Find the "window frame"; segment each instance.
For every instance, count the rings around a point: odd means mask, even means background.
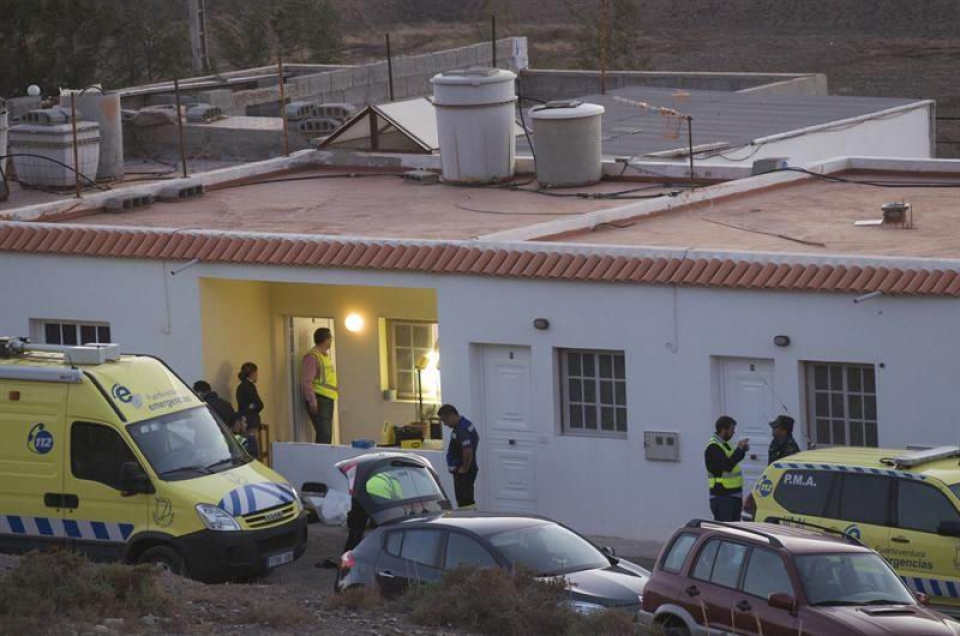
[[[411,345],[401,347],[397,345],[396,328],[400,326],[415,328],[427,327],[429,331],[429,345],[425,351],[436,351],[439,338],[439,323],[435,322],[387,318],[385,322],[387,343],[387,370],[388,388],[397,391],[397,400],[408,401],[418,401],[416,382],[416,363],[419,357],[415,352],[423,348]],[[411,368],[402,370],[413,372],[413,388],[410,393],[400,392],[398,378],[397,353],[398,347],[411,350]],[[423,393],[423,403],[439,404],[441,399],[441,390],[438,384],[436,392],[432,391]]]
[[[502,566],[502,562],[490,548],[480,539],[468,533],[452,530],[448,530],[444,535],[440,550],[441,556],[440,564],[437,569],[448,571],[451,569],[448,565],[447,560],[450,543],[454,536],[459,536],[459,537],[473,542],[479,546],[488,555],[492,562],[493,566],[497,567]],[[485,567],[472,564],[468,567]]]
[[[630,413],[627,395],[627,356],[624,350],[571,348],[557,348],[556,353],[559,395],[561,434],[567,436],[624,439],[628,438],[630,427]],[[590,402],[586,401],[586,395],[581,395],[581,400],[572,403],[569,388],[571,377],[569,369],[569,354],[588,355],[593,356],[594,370],[592,377],[586,376],[583,370],[573,377],[585,383],[592,378],[594,387],[594,400]],[[571,426],[571,403],[584,409],[584,413],[592,406],[596,415],[596,428],[587,428],[584,421],[580,427]],[[600,356],[613,356],[611,378],[602,378],[600,374]],[[610,380],[613,384],[613,403],[602,402],[601,380]],[[614,417],[614,430],[604,430],[602,420],[602,408],[612,408]],[[619,430],[617,420],[617,411],[622,408],[624,412],[624,429]],[[617,356],[623,360],[623,377],[617,377]],[[617,384],[623,385],[623,404],[617,402]]]
[[[775,549],[758,546],[751,546],[749,553],[746,558],[745,564],[742,568],[738,590],[744,594],[752,597],[765,600],[769,597],[762,597],[747,591],[746,586],[747,578],[754,556],[758,553],[763,552],[775,555],[780,561],[791,587],[790,591],[783,591],[789,593],[793,598],[797,599],[797,584],[792,574],[788,563],[780,553]]]
[[[960,513],[945,492],[935,484],[924,481],[901,478],[896,478],[896,496],[894,508],[894,527],[902,530],[927,534],[937,534],[936,528],[932,531],[926,529],[922,529],[906,526],[901,518],[901,494],[903,486],[910,484],[915,484],[921,488],[928,488],[934,490],[953,511],[960,518]],[[950,520],[941,519],[941,523]]]
[[[679,574],[684,571],[687,561],[694,550],[699,539],[698,534],[691,532],[681,532],[673,539],[668,548],[664,551],[663,556],[659,564],[661,570],[671,574]],[[688,536],[694,540],[688,548],[679,568],[675,570],[667,567],[666,565],[671,553],[681,540]]]
[[[737,591],[742,588],[742,582],[751,553],[754,545],[741,541],[735,540],[729,537],[715,535],[707,538],[697,550],[695,559],[691,563],[688,578],[725,589]],[[743,558],[737,578],[736,584],[732,587],[713,581],[713,577],[716,563],[720,550],[725,543],[743,547],[746,551]],[[710,566],[710,571],[705,579],[695,575],[697,563],[703,554],[714,542],[718,545]]]
[[[441,561],[445,556],[445,549],[446,539],[444,530],[436,528],[407,528],[402,531],[403,535],[400,548],[400,555],[395,557],[407,563],[412,563],[419,567],[424,567],[436,570],[441,570]],[[404,547],[407,543],[408,533],[416,532],[433,533],[437,535],[436,545],[433,551],[433,563],[424,563],[403,555]]]
[[[106,483],[97,479],[92,479],[88,476],[82,476],[77,474],[75,463],[75,455],[77,444],[75,443],[74,432],[78,426],[83,427],[93,427],[106,430],[113,433],[126,450],[129,457],[127,461],[135,461],[142,468],[142,464],[130,444],[128,444],[121,433],[114,427],[101,423],[83,420],[77,420],[71,422],[69,426],[69,437],[70,443],[69,456],[70,476],[75,480],[95,483],[115,491],[122,493],[120,488],[119,473],[116,485]],[[120,464],[121,471],[123,465],[126,461]]]
[[[824,361],[805,361],[806,395],[808,415],[808,438],[810,442],[810,448],[822,448],[834,446],[844,446],[856,448],[879,448],[880,425],[876,365],[867,363]],[[836,417],[831,414],[825,418],[817,416],[817,394],[827,394],[832,401],[832,394],[839,394],[842,404],[843,417]],[[850,391],[849,374],[852,369],[859,369],[861,373],[860,387],[859,391]],[[854,425],[863,425],[863,444],[855,446],[851,443],[851,432]],[[826,367],[828,386],[824,388],[817,388],[816,371],[818,367]],[[859,396],[861,402],[860,418],[851,418],[850,407],[850,398]],[[844,443],[836,443],[832,423],[836,420],[842,420]],[[818,420],[827,419],[830,429],[829,440],[820,439]],[[840,368],[841,374],[842,386],[839,390],[833,387],[830,376],[832,368]],[[867,392],[863,378],[863,372],[869,369],[873,374],[873,392]],[[870,440],[867,431],[867,425],[873,425],[876,431],[876,440]],[[867,418],[867,401],[872,397],[873,419]],[[877,442],[870,445],[870,441]]]
[[[828,504],[827,512],[831,514],[830,518],[853,524],[866,525],[888,528],[894,527],[894,521],[897,510],[895,498],[899,493],[899,488],[895,489],[897,478],[891,476],[862,473],[839,473],[839,480],[835,482],[831,500]],[[882,479],[886,481],[887,493],[885,499],[884,522],[878,523],[854,519],[844,512],[844,495],[848,478]]]
[[[840,486],[839,486],[842,475],[839,471],[799,468],[800,469],[787,468],[780,476],[771,495],[776,503],[790,514],[823,518],[832,518],[831,513],[837,511]],[[786,493],[780,493],[784,488],[784,479],[787,475],[804,474],[818,478],[825,476],[829,476],[830,483],[827,487],[820,513],[801,511],[785,504],[782,498]]]
[[[80,346],[93,342],[103,343],[112,342],[111,324],[107,321],[81,321],[65,319],[34,319],[34,341],[60,346]],[[56,326],[59,330],[59,342],[52,342],[48,335],[48,328]],[[95,330],[96,336],[93,341],[83,337],[83,328],[91,328]],[[73,332],[74,343],[65,343],[64,328],[70,328]],[[102,330],[106,330],[105,338],[101,338]]]

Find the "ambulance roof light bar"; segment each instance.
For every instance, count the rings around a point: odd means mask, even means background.
[[[77,384],[83,382],[83,372],[77,369],[58,367],[0,366],[0,379],[24,381],[33,381]]]
[[[31,343],[28,338],[15,338],[0,338],[0,357],[10,357],[32,353],[58,353],[63,355],[66,362],[72,365],[95,365],[102,364],[109,360],[115,361],[120,359],[119,345],[112,343],[97,343],[80,346],[75,346],[36,344]]]
[[[914,452],[896,457],[892,460],[898,468],[911,468],[922,464],[949,458],[960,457],[960,447],[956,446],[941,446],[935,448]]]

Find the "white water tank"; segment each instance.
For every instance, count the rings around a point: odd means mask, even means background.
[[[575,101],[558,101],[534,107],[531,111],[537,178],[541,184],[556,187],[584,186],[598,182],[601,178],[601,117],[605,110],[603,106]]]
[[[516,139],[515,132],[515,73],[506,70],[491,68],[470,68],[439,73],[432,78],[443,177],[446,181],[464,183],[492,183],[510,179],[514,176]]]
[[[40,187],[69,187],[75,184],[73,141],[73,127],[69,120],[69,114],[57,109],[50,109],[29,112],[25,117],[29,122],[10,127],[9,136],[10,154],[20,154],[13,159],[19,183]],[[79,171],[85,178],[85,183],[96,179],[100,144],[100,128],[96,122],[77,121],[76,125],[77,131],[77,156],[79,160]]]
[[[97,174],[97,180],[121,180],[124,175],[124,155],[120,95],[116,93],[105,93],[89,90],[78,95],[76,105],[79,120],[96,122],[99,126],[100,144]],[[61,101],[66,109],[70,108],[70,96],[64,96]]]

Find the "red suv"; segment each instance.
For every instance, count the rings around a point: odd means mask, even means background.
[[[643,594],[640,621],[646,625],[660,625],[669,636],[720,636],[729,634],[767,636],[921,636],[960,636],[960,624],[922,606],[927,602],[923,595],[914,596],[883,558],[851,537],[834,537],[800,528],[764,523],[728,523],[694,520],[676,532],[661,553]]]

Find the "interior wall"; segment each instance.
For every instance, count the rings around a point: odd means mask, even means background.
[[[335,325],[334,332],[339,392],[340,441],[348,445],[352,439],[366,438],[378,441],[384,420],[400,425],[412,421],[416,413],[416,403],[408,401],[387,401],[383,399],[381,379],[381,334],[378,324],[380,318],[437,322],[437,293],[431,289],[404,289],[394,288],[273,283],[268,285],[270,324],[273,335],[273,395],[277,396],[273,411],[277,422],[284,425],[274,428],[274,440],[293,440],[289,363],[285,339],[287,318],[295,316],[333,318]],[[357,332],[349,332],[343,323],[350,313],[356,313],[364,318],[364,328]]]
[[[272,335],[274,329],[271,321],[269,299],[269,283],[203,278],[199,280],[201,304],[203,367],[204,377],[221,397],[228,399],[236,407],[236,388],[239,382],[237,375],[242,364],[248,361],[255,362],[259,371],[258,391],[265,405],[261,420],[270,425],[274,438],[280,421],[278,407],[280,400],[275,381],[277,373]],[[190,383],[200,378],[184,378]]]

